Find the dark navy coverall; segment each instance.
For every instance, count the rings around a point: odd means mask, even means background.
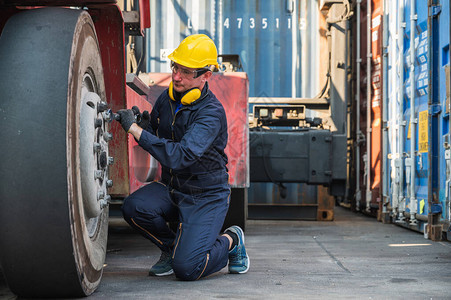
[[[229,204],[230,188],[228,182],[227,157],[224,152],[227,142],[227,121],[223,106],[209,89],[207,82],[199,99],[187,106],[182,106],[179,101],[169,99],[167,90],[161,94],[152,110],[150,125],[141,135],[139,144],[162,164],[162,182],[153,182],[141,188],[125,199],[122,209],[125,220],[134,228],[164,251],[173,253],[173,271],[179,279],[194,280],[220,270],[227,265],[229,240],[220,234]],[[177,233],[173,232],[167,225],[167,221],[179,221]]]

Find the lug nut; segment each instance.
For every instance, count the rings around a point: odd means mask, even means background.
[[[114,164],[114,157],[108,156],[108,165],[110,165]]]
[[[103,199],[99,201],[100,207],[102,209],[103,209],[108,206],[111,200],[111,196],[110,195],[106,195]]]
[[[99,118],[98,117],[95,121],[95,128],[103,127],[102,126],[103,124],[103,120]]]
[[[103,112],[107,110],[108,108],[108,104],[106,102],[102,101],[98,103],[97,108],[98,112]]]
[[[111,122],[112,120],[112,113],[111,109],[108,110],[102,113],[103,119],[107,122]]]
[[[103,171],[101,170],[96,170],[95,169],[94,174],[95,179],[99,179],[103,178]]]
[[[112,140],[113,139],[113,135],[112,134],[108,132],[104,132],[103,136],[105,141],[108,142]]]
[[[101,147],[100,143],[95,142],[93,145],[94,152],[97,153],[101,151]]]
[[[106,181],[106,186],[109,188],[113,186],[113,180],[109,179]]]
[[[104,190],[103,192],[102,190],[98,192],[97,199],[98,200],[104,199],[105,195]]]
[[[108,206],[108,202],[104,200],[101,200],[99,201],[100,209],[103,209]]]

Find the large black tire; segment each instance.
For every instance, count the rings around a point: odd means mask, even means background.
[[[58,8],[45,8],[23,12],[13,16],[7,23],[0,38],[0,255],[1,267],[10,289],[16,294],[23,297],[64,297],[85,296],[94,292],[100,282],[106,251],[108,220],[107,193],[108,183],[108,112],[104,112],[105,91],[101,58],[94,26],[89,14],[82,10]]]

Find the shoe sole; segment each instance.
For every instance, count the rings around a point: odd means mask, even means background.
[[[242,271],[237,272],[233,271],[230,271],[229,269],[229,273],[232,274],[243,274],[247,273],[250,267],[250,260],[248,256],[248,264],[246,269]]]
[[[156,276],[158,277],[172,275],[174,272],[172,268],[171,270],[163,273],[153,273],[149,272],[149,276]]]
[[[244,246],[245,244],[245,238],[243,230],[238,226],[232,226],[228,228],[225,231],[229,230],[234,232],[239,231],[240,237],[242,238],[243,244]],[[230,272],[230,270],[229,269],[229,273],[234,274],[243,274],[247,273],[250,267],[250,259],[248,254],[247,256],[248,260],[247,268],[245,270],[237,272]],[[247,250],[246,253],[247,254]]]

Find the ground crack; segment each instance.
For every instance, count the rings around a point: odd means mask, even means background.
[[[317,240],[316,236],[313,236],[313,238],[320,247],[333,259],[336,264],[346,272],[350,274],[351,274],[351,271],[350,271],[345,267],[343,265],[333,254],[329,252],[321,242]]]

